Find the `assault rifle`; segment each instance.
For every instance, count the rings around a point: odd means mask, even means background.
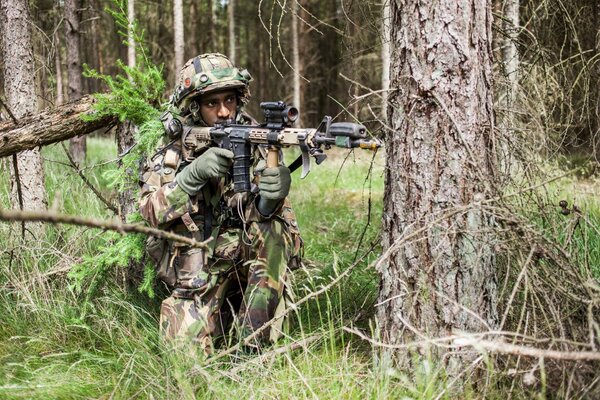
[[[267,167],[275,167],[279,165],[279,149],[283,147],[298,146],[301,151],[301,156],[289,166],[292,171],[296,169],[301,161],[303,169],[301,176],[303,179],[311,170],[310,156],[314,157],[316,163],[320,165],[327,157],[323,150],[327,150],[334,146],[345,148],[358,148],[375,150],[382,146],[381,140],[367,137],[365,127],[359,124],[346,122],[332,123],[331,116],[325,116],[318,128],[294,128],[290,126],[298,119],[299,113],[298,109],[279,100],[278,102],[264,102],[260,104],[266,121],[261,125],[241,125],[228,122],[211,127],[201,127],[184,125],[175,117],[166,123],[167,134],[172,138],[182,137],[182,157],[188,161],[193,160],[195,151],[211,143],[230,150],[234,153],[233,172],[234,192],[250,192],[251,145],[264,145],[268,147]]]

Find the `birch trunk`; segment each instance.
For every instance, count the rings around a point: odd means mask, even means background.
[[[82,97],[82,89],[83,85],[82,72],[82,67],[80,57],[80,32],[81,4],[80,0],[64,0],[65,28],[65,32],[67,52],[68,100],[73,101]],[[85,162],[86,154],[86,140],[85,136],[71,138],[69,149],[74,161],[80,165]]]
[[[391,89],[387,115],[393,130],[386,136],[386,187],[384,199],[383,242],[386,255],[378,266],[381,279],[377,315],[383,341],[395,346],[416,340],[445,337],[459,331],[482,332],[497,326],[496,289],[490,218],[478,208],[478,203],[490,197],[495,165],[490,143],[493,132],[493,115],[491,41],[491,12],[489,0],[439,1],[432,3],[415,0],[391,1]],[[444,355],[444,348],[432,346],[420,348],[444,366],[449,376],[458,376],[478,354],[468,349]],[[399,363],[410,363],[411,357],[396,352]]]
[[[21,119],[27,114],[33,114],[37,112],[37,99],[35,91],[35,74],[32,43],[29,28],[30,23],[28,5],[27,0],[0,0],[0,38],[4,60],[4,91],[6,98],[6,106],[17,120]],[[44,182],[44,174],[42,160],[39,149],[33,149],[16,154],[12,160],[10,185],[11,189],[10,197],[13,208],[30,209],[46,209],[47,203]]]
[[[174,46],[175,62],[174,69],[176,80],[179,73],[184,64],[184,28],[183,9],[182,0],[174,0],[173,4],[173,8],[174,40]]]

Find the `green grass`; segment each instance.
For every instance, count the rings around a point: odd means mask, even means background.
[[[342,330],[343,326],[358,326],[370,330],[379,277],[371,264],[381,251],[378,247],[383,195],[383,154],[378,154],[371,169],[371,154],[359,152],[344,161],[345,153],[333,153],[322,165],[314,166],[307,179],[299,180],[299,171],[294,173],[291,197],[305,244],[305,268],[294,273],[295,295],[298,299],[328,283],[375,243],[375,249],[337,286],[317,300],[306,303],[294,316],[289,336],[277,346],[290,345],[314,337],[305,347],[260,359],[246,356],[226,358],[207,364],[187,349],[169,350],[161,344],[157,333],[159,308],[164,292],[151,299],[131,288],[124,290],[122,282],[108,282],[90,296],[75,291],[66,275],[68,268],[86,256],[95,256],[104,240],[100,230],[66,226],[48,226],[36,244],[21,245],[18,241],[19,225],[0,223],[0,242],[8,244],[0,256],[0,398],[26,399],[31,398],[79,399],[96,398],[214,399],[233,398],[294,398],[386,399],[390,398],[451,399],[454,388],[445,378],[443,370],[418,357],[413,371],[398,371],[382,359],[379,350]],[[66,163],[66,159],[60,146],[44,147],[46,185],[50,200],[60,212],[111,219],[111,214]],[[114,142],[107,139],[89,139],[86,175],[108,198],[115,199],[102,173],[115,165],[93,166],[116,157]],[[589,250],[590,266],[598,260],[599,236],[590,230],[578,236],[573,245]],[[0,176],[0,204],[8,206],[7,173]],[[588,216],[600,222],[597,204]],[[502,391],[488,393],[488,398],[502,398]],[[465,390],[463,397],[478,397]]]

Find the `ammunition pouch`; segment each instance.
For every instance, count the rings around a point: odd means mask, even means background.
[[[175,286],[177,279],[175,270],[172,265],[172,258],[170,252],[168,240],[150,236],[146,242],[146,252],[150,258],[154,263],[157,276],[170,287]]]

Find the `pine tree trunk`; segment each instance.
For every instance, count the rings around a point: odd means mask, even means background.
[[[56,86],[56,92],[55,105],[60,105],[64,103],[63,78],[63,73],[60,54],[61,50],[60,35],[57,29],[55,33],[55,64]]]
[[[184,64],[184,28],[183,9],[182,0],[174,0],[173,5],[173,10],[174,38],[174,46],[175,62],[174,69],[176,80],[179,73]]]
[[[217,40],[216,26],[217,24],[217,9],[216,0],[208,0],[208,8],[210,15],[209,25],[210,39],[210,52],[216,52]]]
[[[81,0],[65,0],[64,3],[66,47],[67,47],[67,66],[68,88],[68,97],[69,101],[73,101],[82,97],[83,90],[82,67],[80,57],[80,32],[81,4]],[[70,143],[69,150],[73,159],[78,165],[82,165],[85,161],[86,155],[86,136],[71,138]]]
[[[503,25],[504,37],[502,49],[502,59],[505,73],[508,83],[506,93],[506,104],[510,109],[513,105],[517,95],[519,82],[519,56],[517,47],[517,43],[519,31],[519,0],[505,0]]]
[[[128,66],[132,68],[136,66],[136,53],[134,33],[135,9],[135,0],[128,0],[128,46]]]
[[[386,256],[379,267],[381,278],[377,317],[383,341],[393,346],[425,338],[438,338],[460,332],[479,332],[495,328],[497,319],[491,219],[476,205],[490,196],[495,164],[490,144],[493,131],[491,37],[491,13],[489,1],[471,0],[460,2],[449,0],[427,3],[417,0],[391,2],[392,34],[391,88],[397,89],[389,94],[388,118],[393,130],[386,136],[386,188],[384,201],[383,240]],[[446,367],[447,373],[456,377],[475,357],[475,353],[467,349],[445,355],[442,347],[430,347],[430,354]],[[398,362],[410,363],[411,358],[404,353],[396,353]]]
[[[498,119],[499,130],[503,137],[507,138],[511,136],[516,128],[516,120],[515,116],[516,110],[516,103],[519,87],[519,55],[517,46],[517,42],[519,33],[519,6],[520,0],[505,0],[503,10],[503,26],[502,49],[501,53],[502,57],[502,65],[504,80],[499,102],[500,107],[503,111]],[[512,151],[508,145],[502,146],[501,163],[502,172],[509,175],[514,163],[514,158],[512,155]],[[501,142],[507,144],[507,139]]]
[[[229,58],[234,65],[236,64],[236,46],[235,23],[235,0],[229,0],[228,5],[228,26],[229,32],[228,30],[229,36]]]
[[[390,3],[393,0],[384,0],[382,15],[382,23],[381,27],[382,31],[382,38],[381,36],[382,46],[381,54],[382,62],[382,117],[387,124],[387,108],[388,90],[390,86],[390,60],[391,56],[390,51],[390,32],[391,28]]]
[[[134,124],[129,121],[125,121],[117,126],[116,132],[118,153],[122,154],[130,150],[135,143],[134,133],[136,128]],[[128,216],[135,211],[136,204],[133,189],[127,189],[119,192],[119,207],[120,205],[119,215],[122,221],[126,222]],[[137,171],[126,171],[131,174],[135,174]]]
[[[303,126],[302,119],[302,112],[303,110],[301,100],[301,83],[302,65],[300,59],[300,40],[298,28],[299,12],[299,1],[292,1],[292,23],[291,27],[292,33],[292,50],[293,54],[292,61],[294,71],[293,72],[293,99],[292,104],[300,110],[299,118],[297,122],[297,126]]]
[[[593,143],[596,161],[600,163],[600,63],[596,63],[595,73],[597,78],[596,83],[596,92],[597,98],[596,98],[595,121],[595,130],[593,139]],[[594,18],[594,26],[596,27],[595,48],[596,56],[600,56],[600,2],[595,1],[593,6]]]
[[[29,113],[33,114],[37,112],[37,101],[34,82],[35,73],[32,44],[29,27],[30,21],[27,0],[0,0],[0,38],[4,60],[4,91],[6,98],[6,106],[17,120]],[[14,156],[11,171],[11,201],[13,208],[32,209],[46,209],[47,203],[44,182],[44,174],[42,160],[39,149],[35,149],[22,152]]]

